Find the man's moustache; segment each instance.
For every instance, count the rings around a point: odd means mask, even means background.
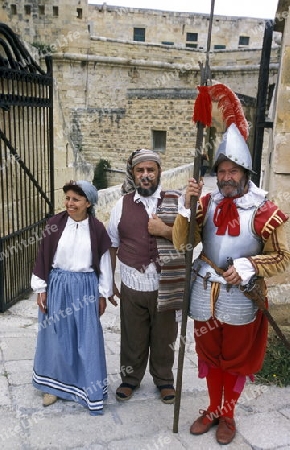
[[[223,188],[224,187],[229,186],[236,187],[240,186],[238,185],[240,184],[232,180],[228,181],[222,182],[219,183],[219,187]]]

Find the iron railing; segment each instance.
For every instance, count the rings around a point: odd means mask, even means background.
[[[48,56],[45,61],[45,70],[35,61],[20,40],[6,24],[0,23],[0,312],[3,312],[20,299],[30,290],[30,281],[32,269],[45,221],[54,211],[53,148],[53,86],[52,59]]]

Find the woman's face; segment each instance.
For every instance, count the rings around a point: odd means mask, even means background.
[[[91,205],[91,204],[87,199],[87,198],[78,194],[72,190],[68,190],[65,195],[65,207],[68,214],[73,220],[77,221],[81,221],[87,218],[87,210]]]

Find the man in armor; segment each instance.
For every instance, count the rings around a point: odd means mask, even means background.
[[[194,319],[194,334],[198,359],[198,377],[206,378],[209,398],[209,405],[194,422],[190,429],[191,434],[198,435],[205,433],[213,426],[217,424],[216,439],[221,444],[229,444],[236,435],[236,427],[234,417],[235,406],[241,394],[247,377],[253,380],[253,374],[261,369],[265,354],[267,339],[267,319],[253,301],[243,294],[243,288],[253,276],[259,277],[265,287],[264,277],[271,277],[284,270],[290,259],[284,224],[288,218],[276,205],[266,199],[266,192],[255,185],[250,179],[252,168],[252,160],[247,144],[236,125],[232,123],[227,130],[215,156],[215,170],[217,177],[217,190],[200,198],[202,184],[190,179],[174,225],[173,240],[176,249],[182,249],[187,241],[190,213],[190,196],[199,197],[196,216],[197,222],[194,245],[202,242],[203,250],[193,264],[189,316]]]

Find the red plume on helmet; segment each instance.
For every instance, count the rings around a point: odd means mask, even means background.
[[[244,115],[244,112],[240,100],[234,92],[224,84],[219,83],[211,86],[198,86],[198,90],[199,92],[194,105],[193,121],[202,123],[205,126],[210,126],[212,121],[212,101],[217,102],[218,106],[222,113],[223,119],[227,128],[233,123],[236,125],[244,139],[247,140],[249,133],[248,123]]]

